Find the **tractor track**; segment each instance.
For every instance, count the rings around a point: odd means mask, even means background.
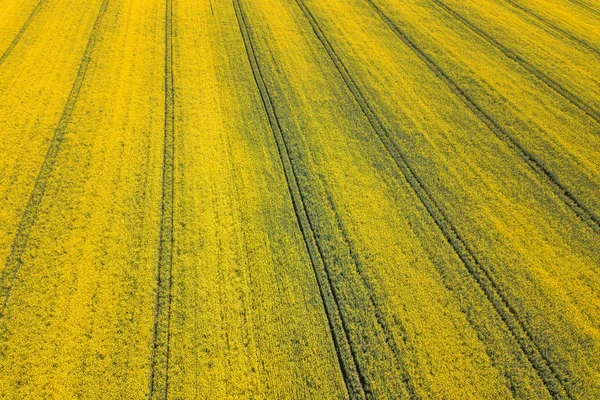
[[[22,258],[28,245],[31,231],[36,222],[47,184],[51,176],[66,137],[73,112],[78,100],[86,75],[101,29],[101,25],[110,0],[103,0],[90,34],[78,71],[52,138],[19,223],[9,254],[6,259],[5,266],[0,277],[0,300],[1,304],[0,313],[0,318],[4,317],[13,285],[23,264]]]
[[[376,133],[430,215],[446,239],[503,321],[553,397],[559,399],[572,397],[561,375],[543,353],[525,324],[498,285],[487,267],[480,263],[474,253],[444,213],[442,209],[423,184],[408,163],[404,155],[371,107],[326,37],[322,29],[302,0],[295,0],[312,27],[314,32],[326,51]]]
[[[542,182],[548,185],[557,196],[584,222],[596,233],[600,234],[600,218],[586,208],[584,204],[563,184],[559,180],[536,156],[530,153],[490,115],[460,87],[458,83],[447,73],[428,55],[384,13],[380,7],[371,0],[366,0],[382,20],[407,47],[425,63],[428,67],[492,132],[518,155],[536,174]]]
[[[600,56],[600,51],[592,45],[586,41],[575,36],[561,28],[545,18],[514,0],[503,0],[507,3],[527,15],[543,24],[549,28],[557,32],[567,38],[573,42],[582,46],[594,53],[596,56]]]
[[[337,226],[347,247],[354,266],[363,286],[367,289],[369,301],[373,309],[373,313],[380,328],[383,334],[387,345],[394,356],[396,363],[396,368],[406,389],[410,399],[418,399],[417,390],[406,369],[406,363],[402,354],[406,352],[398,344],[390,328],[389,319],[376,294],[375,288],[363,265],[355,248],[354,244],[334,202],[333,197],[324,179],[320,179],[325,187],[328,203],[334,214],[334,219]],[[401,320],[397,321],[403,335],[403,339],[406,339],[406,329]]]
[[[48,0],[40,0],[32,11],[23,25],[10,44],[0,58],[0,67],[10,55],[16,46],[17,46],[25,32],[28,28],[32,22],[39,13],[43,6]]]
[[[490,35],[475,25],[459,13],[450,7],[441,0],[430,0],[435,4],[465,26],[470,30],[496,48],[507,57],[520,65],[539,80],[552,89],[598,123],[600,123],[600,114],[575,94],[537,68],[513,51],[504,46]]]
[[[294,166],[290,158],[287,144],[269,91],[264,80],[256,54],[251,31],[247,24],[245,16],[239,0],[233,0],[236,16],[245,47],[248,59],[277,147],[298,224],[304,240],[320,292],[341,371],[350,399],[372,398],[372,390],[366,378],[360,368],[356,354],[351,342],[349,331],[340,309],[339,301],[320,247],[315,234],[300,187]]]
[[[165,96],[162,183],[162,190],[157,270],[156,275],[156,291],[152,346],[148,399],[166,399],[168,395],[169,375],[169,365],[171,330],[172,274],[173,270],[174,226],[174,196],[175,120],[174,108],[175,104],[174,91],[173,58],[173,0],[166,0],[165,11],[165,53],[164,88]]]

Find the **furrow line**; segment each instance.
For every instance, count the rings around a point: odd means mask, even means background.
[[[475,255],[445,214],[442,209],[415,173],[397,144],[392,140],[391,136],[371,107],[328,40],[314,17],[302,0],[295,0],[307,18],[317,36],[357,101],[368,120],[395,162],[435,223],[481,289],[509,330],[553,397],[558,399],[571,398],[570,394],[550,361],[545,357],[529,331],[494,279],[488,268],[480,263]]]
[[[600,123],[600,114],[575,94],[550,77],[513,51],[504,46],[490,35],[475,25],[456,11],[450,7],[441,0],[431,0],[431,1],[464,25],[470,30],[485,40],[491,45],[495,47],[507,57],[519,64],[530,73],[582,111],[595,121]]]
[[[514,7],[531,17],[535,19],[549,28],[556,31],[570,40],[584,47],[594,53],[598,56],[600,55],[600,50],[597,49],[592,45],[586,41],[575,36],[561,28],[557,26],[553,23],[530,9],[524,6],[513,0],[504,0],[509,4]]]
[[[413,53],[419,57],[438,78],[442,80],[451,91],[501,140],[506,144],[537,174],[541,181],[548,185],[552,190],[568,207],[596,233],[600,234],[600,218],[586,208],[580,200],[545,166],[543,162],[520,145],[518,141],[511,135],[469,95],[462,89],[456,81],[452,78],[404,32],[383,11],[373,0],[366,0],[383,21],[406,46],[410,48]]]
[[[0,67],[9,56],[20,41],[25,32],[28,28],[34,19],[36,17],[47,0],[40,0],[32,11],[23,25],[10,44],[0,58]]]
[[[162,190],[157,270],[156,277],[156,290],[152,347],[152,357],[150,369],[149,390],[149,399],[167,399],[168,395],[171,324],[172,281],[174,237],[173,231],[174,223],[174,191],[175,121],[174,106],[175,108],[174,87],[173,60],[173,9],[172,0],[166,0],[165,21],[164,91],[165,95],[162,182]]]
[[[239,0],[233,0],[236,16],[245,47],[249,63],[274,137],[298,224],[304,240],[320,292],[342,375],[350,398],[355,399],[362,399],[371,397],[371,390],[368,382],[360,368],[355,351],[352,345],[347,325],[342,315],[338,299],[326,264],[312,225],[300,187],[294,166],[289,155],[288,148],[270,93],[264,80],[256,54],[251,31],[248,25]]]
[[[0,300],[2,304],[0,311],[0,317],[4,317],[13,285],[22,265],[22,258],[27,247],[31,231],[37,219],[39,211],[47,185],[64,142],[74,109],[79,97],[91,59],[94,50],[99,37],[101,24],[110,0],[103,0],[84,51],[78,71],[52,138],[19,223],[10,251],[0,278]]]

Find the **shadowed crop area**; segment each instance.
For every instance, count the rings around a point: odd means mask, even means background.
[[[0,9],[0,399],[600,399],[600,2],[591,0],[3,0]]]

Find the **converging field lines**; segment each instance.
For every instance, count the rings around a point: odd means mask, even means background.
[[[571,398],[569,392],[560,373],[540,349],[533,336],[516,312],[490,273],[489,269],[479,262],[474,253],[447,217],[439,205],[408,163],[407,159],[370,105],[327,38],[312,12],[308,9],[303,0],[295,0],[310,23],[315,33],[353,95],[378,136],[432,218],[454,250],[511,332],[523,351],[546,385],[553,398]]]
[[[496,48],[507,57],[520,65],[526,70],[538,79],[581,110],[596,122],[600,124],[600,113],[573,92],[542,71],[516,52],[502,44],[488,33],[476,25],[468,19],[441,0],[430,0],[435,4],[470,30]]]
[[[351,398],[356,399],[365,398],[370,392],[369,384],[360,369],[356,354],[352,346],[350,336],[343,318],[330,277],[327,270],[320,247],[316,239],[294,169],[294,165],[290,159],[284,136],[269,92],[263,78],[252,40],[252,35],[239,0],[233,0],[240,31],[244,41],[248,58],[259,92],[277,147],[298,223],[303,236],[315,275],[325,310],[346,387]]]
[[[578,37],[568,32],[564,29],[558,26],[554,23],[527,7],[526,7],[519,2],[515,0],[502,0],[526,14],[530,17],[538,21],[547,27],[561,35],[567,38],[571,41],[586,48],[588,50],[594,53],[598,56],[600,56],[600,50],[599,50],[591,44],[585,40]]]
[[[548,185],[559,198],[596,233],[600,234],[600,218],[587,209],[579,199],[563,184],[559,181],[555,174],[548,170],[542,161],[528,151],[488,113],[470,96],[465,92],[453,78],[447,73],[412,39],[372,0],[366,0],[382,20],[399,39],[417,56],[421,59],[424,63],[469,109],[475,115],[501,140],[505,143],[537,174],[541,181]]]
[[[354,400],[392,398],[597,398],[600,390],[598,275],[600,219],[595,191],[600,185],[597,88],[584,87],[600,64],[567,72],[578,61],[600,62],[591,20],[599,13],[590,0],[535,0],[477,0],[468,4],[442,0],[395,3],[391,0],[97,0],[85,5],[73,0],[8,0],[0,13],[0,30],[8,32],[0,50],[0,81],[7,106],[0,105],[0,199],[0,241],[4,258],[0,287],[0,396],[87,398],[101,392],[112,398],[348,398]],[[512,23],[532,34],[522,37]]]

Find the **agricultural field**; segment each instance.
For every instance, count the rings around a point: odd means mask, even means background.
[[[0,399],[600,399],[600,3],[596,0],[24,0],[2,0],[0,10]]]

